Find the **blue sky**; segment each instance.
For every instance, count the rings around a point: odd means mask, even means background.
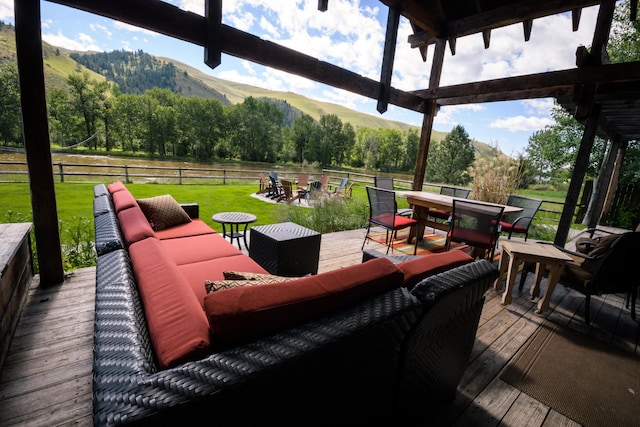
[[[317,0],[223,0],[223,23],[337,65],[372,79],[379,80],[388,8],[376,0],[330,0],[328,12],[317,11]],[[42,0],[42,38],[52,45],[82,51],[142,50],[153,55],[169,57],[188,64],[216,77],[280,91],[290,91],[323,101],[337,103],[362,112],[378,116],[376,101],[226,55],[222,56],[222,65],[212,70],[203,64],[203,48],[112,20]],[[590,46],[598,7],[583,9],[579,31],[571,32],[571,15],[565,14],[534,20],[530,42],[525,43],[521,24],[494,30],[491,34],[491,46],[485,50],[480,33],[457,40],[456,55],[452,57],[448,45],[441,80],[441,86],[555,70],[575,68],[575,49],[580,45]],[[496,146],[506,154],[514,155],[523,152],[530,135],[552,122],[550,115],[553,99],[531,100],[443,107],[436,117],[434,129],[448,132],[457,124],[463,125],[471,138]],[[411,31],[408,22],[403,18],[400,23],[392,86],[406,91],[424,89],[428,84],[433,48],[429,49],[427,63],[423,62],[418,51],[410,48],[406,40]],[[389,105],[382,117],[420,126],[423,115]],[[204,0],[167,0],[180,8],[204,15]],[[13,24],[13,0],[0,0],[0,19]]]

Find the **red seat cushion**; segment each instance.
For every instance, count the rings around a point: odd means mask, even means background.
[[[204,299],[205,308],[211,329],[214,347],[224,347],[240,343],[302,322],[324,313],[346,307],[373,295],[401,286],[403,281],[403,274],[389,259],[379,258],[368,262],[351,266],[341,269],[303,278],[293,281],[220,290],[206,295]]]
[[[120,181],[117,181],[112,183],[107,186],[108,191],[112,194],[119,191],[126,190],[128,191],[125,185]]]
[[[193,236],[184,238],[166,239],[161,241],[170,258],[178,265],[204,261],[217,258],[235,256],[243,253],[227,241],[218,233]]]
[[[204,297],[207,295],[204,284],[205,280],[224,280],[223,271],[238,271],[268,274],[269,273],[251,258],[245,255],[240,254],[234,256],[222,257],[201,262],[191,263],[179,265],[178,268],[191,286],[200,304],[204,307]]]
[[[527,229],[523,227],[518,225],[514,225],[510,223],[502,221],[500,221],[500,225],[501,225],[503,231],[509,231],[513,230],[513,232],[520,233],[526,233]]]
[[[134,272],[136,279],[154,352],[160,368],[166,369],[188,361],[200,359],[211,352],[211,344],[209,326],[206,316],[192,289],[171,259],[166,254],[159,240],[152,238],[147,238],[131,245],[129,249]]]
[[[207,234],[213,234],[217,232],[210,227],[210,226],[200,219],[192,219],[192,221],[190,222],[172,226],[172,227],[161,230],[155,230],[156,237],[161,240]]]
[[[472,257],[463,251],[459,250],[451,250],[446,252],[425,256],[415,259],[397,264],[400,269],[404,274],[404,286],[411,289],[419,282],[428,277],[432,276],[473,261]]]

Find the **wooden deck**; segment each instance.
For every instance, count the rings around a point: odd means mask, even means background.
[[[33,281],[0,378],[0,426],[17,426],[92,425],[91,383],[95,276],[95,267],[76,270],[61,286],[39,287],[37,275]],[[534,314],[535,305],[529,301],[526,293],[534,276],[529,274],[523,293],[514,289],[514,303],[506,307],[500,306],[500,298],[491,289],[488,293],[469,366],[461,382],[457,398],[437,415],[429,425],[455,425],[572,426],[577,424],[499,379],[500,372],[545,319]],[[621,297],[613,295],[592,298],[592,327],[584,325],[582,314],[584,297],[559,285],[554,293],[548,318],[555,322],[589,334],[639,354],[639,323],[632,321]],[[360,248],[364,234],[363,229],[322,235],[320,273],[361,262]],[[374,248],[378,244],[369,242],[367,247]]]

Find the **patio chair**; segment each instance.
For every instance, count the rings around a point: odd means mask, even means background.
[[[272,199],[277,199],[281,197],[283,193],[281,185],[278,184],[277,178],[277,174],[274,172],[270,172],[269,177],[270,183],[271,183],[270,187],[270,191],[266,195]]]
[[[326,191],[325,192],[329,190],[329,186],[330,178],[328,175],[322,175],[319,179],[320,184],[321,182],[322,187],[322,191]]]
[[[299,173],[297,177],[296,186],[296,190],[298,191],[300,198],[309,199],[309,175],[305,173]]]
[[[502,232],[508,233],[508,239],[510,239],[513,233],[524,234],[526,242],[528,236],[529,228],[534,218],[542,203],[542,200],[513,195],[509,195],[507,199],[506,205],[520,207],[524,210],[520,212],[514,213],[508,213],[504,215],[500,223],[502,228]]]
[[[474,247],[474,253],[480,249],[484,250],[482,258],[486,258],[490,261],[493,260],[496,245],[499,235],[500,225],[500,220],[505,206],[488,204],[472,201],[454,199],[453,203],[452,218],[450,225],[450,230],[447,235],[445,250],[449,251],[451,242],[456,242],[466,244]]]
[[[586,325],[590,324],[590,296],[595,295],[622,293],[626,295],[626,307],[631,309],[631,316],[635,321],[636,317],[635,307],[639,285],[637,274],[637,264],[640,259],[640,232],[626,232],[622,234],[613,234],[602,237],[598,243],[588,254],[573,252],[561,247],[557,247],[575,259],[566,265],[558,282],[585,295],[585,305],[584,312]]]
[[[394,178],[386,176],[374,176],[374,187],[382,188],[387,190],[394,191]],[[396,213],[401,216],[412,217],[414,216],[414,210],[411,208],[406,208],[398,209],[396,201]]]
[[[389,252],[395,231],[407,228],[413,226],[417,226],[417,220],[401,216],[396,214],[395,205],[395,192],[375,187],[366,186],[369,203],[369,209],[370,211],[365,238],[362,245],[362,250],[369,237],[370,230],[372,225],[384,228],[386,232],[387,255]],[[419,239],[415,239],[414,254],[416,254]]]
[[[467,199],[469,196],[471,190],[454,187],[446,186],[441,186],[440,190],[440,194],[447,195],[454,197],[462,198]],[[451,215],[451,211],[448,211],[436,209],[430,209],[428,212],[428,216],[445,221],[449,221]]]
[[[265,175],[264,173],[260,173],[259,191],[256,194],[269,193],[270,189],[270,184],[269,180]]]
[[[289,204],[297,199],[300,204],[300,195],[298,191],[293,189],[293,185],[292,181],[283,179],[281,182],[282,190],[282,194],[278,197],[277,202],[284,201]]]
[[[339,195],[344,192],[347,186],[347,184],[349,180],[348,178],[342,178],[340,183],[338,187],[337,186],[333,192],[333,195]]]

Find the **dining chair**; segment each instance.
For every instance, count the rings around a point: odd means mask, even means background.
[[[469,196],[471,190],[467,189],[460,188],[448,186],[440,186],[440,194],[447,195],[454,197],[462,198],[467,199]],[[436,209],[431,209],[428,211],[428,215],[436,219],[440,219],[448,222],[451,215],[451,211]]]
[[[394,178],[387,176],[374,176],[374,186],[380,188],[392,191],[394,191]],[[414,217],[414,210],[411,208],[406,208],[398,209],[396,201],[396,213],[403,216],[410,217]]]
[[[452,242],[463,243],[474,247],[474,250],[480,249],[484,250],[484,257],[491,261],[494,257],[495,249],[500,232],[500,220],[503,214],[504,206],[482,203],[473,201],[453,199],[452,218],[450,225],[450,229],[447,235],[446,244],[446,251],[450,250],[450,246]]]
[[[514,213],[505,213],[500,223],[502,228],[502,232],[508,233],[508,239],[510,239],[513,233],[524,234],[526,242],[528,235],[529,229],[534,218],[542,203],[542,200],[514,195],[509,195],[505,205],[518,207],[522,208],[522,211]]]
[[[395,192],[375,187],[366,186],[369,203],[369,210],[370,212],[364,241],[361,249],[364,249],[365,244],[370,237],[369,236],[372,225],[384,228],[386,232],[387,255],[391,246],[395,231],[407,228],[413,226],[417,226],[417,220],[397,215],[395,209]],[[416,255],[419,239],[415,239],[414,254]]]

